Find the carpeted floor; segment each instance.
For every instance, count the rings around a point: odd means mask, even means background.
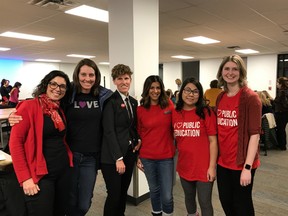
[[[254,203],[256,214],[256,216],[288,216],[288,151],[270,150],[268,152],[268,156],[264,156],[264,152],[261,152],[261,166],[257,171],[255,177],[254,190]],[[105,185],[100,171],[97,179],[92,206],[87,216],[102,216],[103,208],[106,195]],[[175,207],[174,216],[185,216],[186,212],[184,202],[184,195],[178,178],[176,178],[176,183],[174,187],[174,201]],[[146,216],[150,215],[151,208],[150,205],[150,200],[148,199],[141,203],[137,206],[127,203],[126,216]],[[214,216],[224,216],[224,214],[219,201],[217,187],[215,182],[213,193]]]

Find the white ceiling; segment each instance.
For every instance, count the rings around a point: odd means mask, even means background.
[[[163,0],[159,0],[160,15],[159,62],[181,61],[170,57],[174,55],[183,55],[194,56],[196,60],[211,58],[220,58],[234,53],[234,49],[228,49],[227,47],[236,46],[258,50],[262,54],[271,54],[288,53],[288,0],[282,0]],[[108,24],[74,16],[64,13],[70,6],[49,5],[48,7],[41,7],[28,4],[29,0],[0,0],[0,32],[11,31],[53,37],[57,39],[49,42],[38,42],[0,37],[0,47],[10,47],[10,51],[0,52],[0,58],[29,60],[42,59],[58,59],[68,63],[77,63],[79,59],[65,56],[72,53],[94,55],[96,63],[109,60],[108,49]],[[210,45],[200,45],[183,40],[183,38],[200,35],[208,37],[221,41],[221,43]],[[107,10],[108,0],[65,0],[65,2],[73,2],[72,6],[84,4]]]

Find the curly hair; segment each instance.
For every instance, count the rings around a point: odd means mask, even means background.
[[[222,73],[224,65],[228,62],[234,62],[237,66],[239,70],[240,74],[240,76],[238,82],[241,88],[242,87],[247,85],[247,72],[243,59],[238,55],[231,55],[231,56],[224,57],[222,62],[220,65],[216,76],[218,80],[219,81],[218,86],[221,87],[223,86],[225,91],[227,91],[227,84],[225,80],[223,78]]]
[[[184,88],[185,88],[187,84],[191,83],[195,85],[199,91],[199,98],[196,104],[196,113],[200,118],[205,119],[204,109],[207,109],[210,116],[211,112],[211,111],[205,100],[203,96],[204,95],[203,90],[203,88],[200,82],[199,81],[192,77],[190,78],[185,79],[181,87],[179,92],[179,96],[178,100],[176,104],[176,108],[175,108],[177,112],[181,112],[184,106],[184,102],[182,97]]]
[[[79,79],[79,75],[81,67],[85,66],[85,65],[90,67],[94,69],[96,79],[95,82],[90,91],[94,96],[97,96],[99,93],[99,88],[101,80],[101,74],[99,69],[95,62],[90,59],[82,59],[76,66],[73,73],[73,84],[77,91],[77,93],[80,93],[82,89]]]
[[[70,82],[69,78],[64,72],[57,70],[53,70],[44,77],[38,85],[37,85],[32,94],[33,97],[38,97],[42,94],[46,93],[49,82],[56,77],[60,77],[64,78],[64,79],[66,83],[66,93],[70,88]],[[60,100],[63,101],[67,101],[68,99],[68,94],[64,94],[66,95]]]
[[[151,105],[151,100],[149,94],[150,89],[153,82],[158,82],[160,85],[160,94],[158,103],[161,108],[162,109],[163,109],[169,106],[169,100],[165,91],[164,83],[160,77],[156,75],[152,75],[148,77],[147,77],[145,81],[143,86],[143,90],[141,96],[140,105],[147,109],[149,109]]]
[[[122,75],[126,75],[125,74],[129,75],[130,79],[133,73],[130,68],[129,66],[122,64],[118,64],[116,65],[112,68],[112,72],[111,75],[113,80],[114,80],[118,77]]]

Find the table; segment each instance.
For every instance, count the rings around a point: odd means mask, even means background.
[[[15,110],[15,108],[7,108],[3,109],[0,109],[0,135],[1,141],[0,139],[2,148],[3,150],[4,147],[3,133],[2,128],[2,122],[7,121],[9,116],[11,112]]]

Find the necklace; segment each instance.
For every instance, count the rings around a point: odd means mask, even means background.
[[[228,92],[227,95],[228,97],[232,97],[236,95],[240,90],[240,88],[234,92]]]

